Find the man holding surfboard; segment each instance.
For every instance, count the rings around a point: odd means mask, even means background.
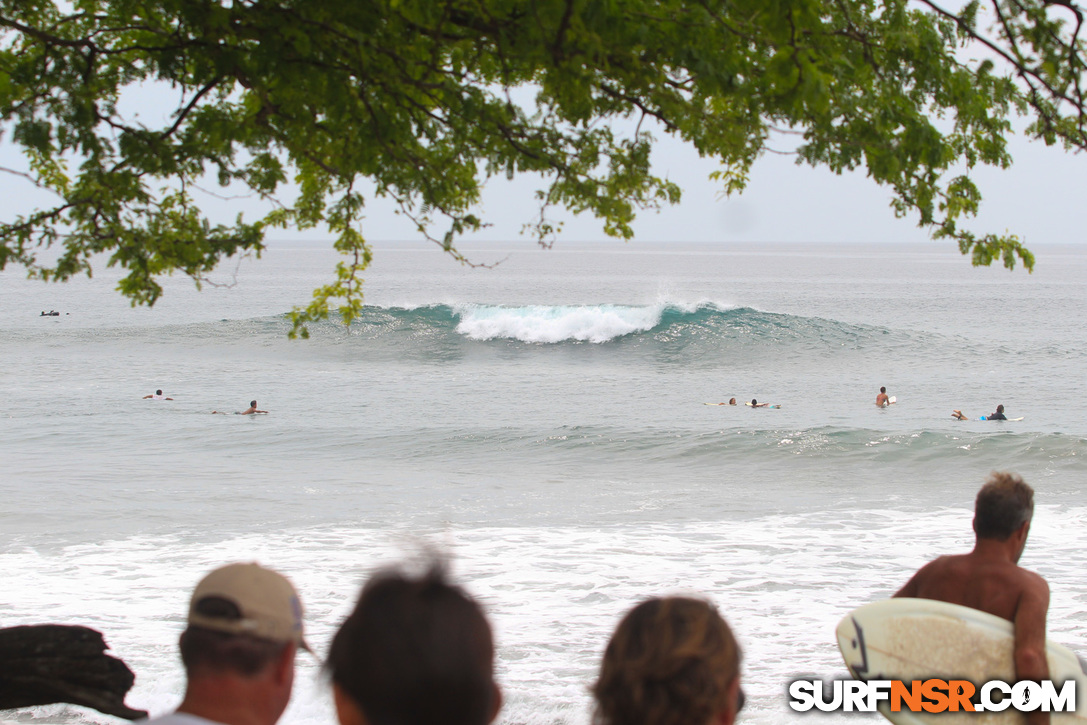
[[[1049,587],[1040,575],[1017,566],[1027,538],[1033,513],[1033,489],[1015,474],[994,472],[977,495],[973,526],[976,536],[975,548],[970,553],[940,557],[924,566],[893,596],[932,599],[970,607],[1011,621],[1015,626],[1014,661],[1017,680],[1048,680],[1045,631],[1049,597]],[[1036,711],[1028,714],[1030,725],[1049,724],[1049,713]]]

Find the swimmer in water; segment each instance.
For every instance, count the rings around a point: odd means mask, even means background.
[[[889,397],[886,393],[886,387],[881,387],[876,399],[876,405],[880,407],[885,407],[889,406],[890,402]]]
[[[766,403],[758,403],[757,400],[753,398],[749,404],[753,408],[769,407],[770,404]]]
[[[143,399],[166,400],[173,400],[172,398],[164,396],[162,390],[158,388],[153,395],[143,396]]]
[[[263,414],[267,414],[269,411],[257,409],[257,400],[252,400],[249,408],[244,411],[236,412],[234,413],[240,415]],[[212,414],[227,414],[224,412],[216,411],[212,411]]]

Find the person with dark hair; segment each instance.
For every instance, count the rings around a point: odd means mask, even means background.
[[[1015,474],[995,471],[977,494],[973,524],[976,537],[974,549],[970,553],[940,557],[921,568],[894,596],[932,599],[970,607],[1010,620],[1015,626],[1014,662],[1017,680],[1048,680],[1045,636],[1049,591],[1046,581],[1039,575],[1018,566],[1028,536],[1034,508],[1033,489]],[[1028,723],[1049,723],[1049,714],[1037,711],[1028,715]]]
[[[886,407],[890,405],[890,401],[889,397],[886,392],[886,387],[882,386],[878,395],[876,399],[876,405],[879,407]]]
[[[1007,420],[1007,419],[1004,413],[1004,406],[1001,404],[997,406],[996,412],[986,416],[986,420],[990,421],[997,420]]]
[[[494,679],[494,647],[491,628],[480,606],[461,588],[448,583],[442,565],[434,564],[423,576],[414,577],[396,569],[378,573],[365,584],[355,608],[335,634],[325,667],[331,679],[338,720],[343,725],[487,725],[494,720],[501,706],[501,692]]]
[[[179,648],[187,679],[185,695],[175,713],[142,722],[149,725],[275,725],[287,706],[293,688],[295,657],[298,649],[310,650],[303,637],[302,607],[294,586],[282,575],[253,563],[228,565],[211,572],[197,586],[191,598],[187,627],[180,637]]]
[[[172,398],[164,396],[162,389],[157,389],[154,394],[143,396],[143,399],[164,400],[173,400]]]
[[[250,407],[244,411],[236,412],[234,413],[240,415],[263,414],[269,413],[267,412],[269,411],[257,409],[257,401],[253,399],[250,403]],[[224,412],[216,411],[212,411],[212,414],[227,414]]]
[[[727,624],[713,605],[704,600],[684,597],[652,598],[636,606],[622,619],[605,650],[599,677],[592,690],[595,701],[593,725],[732,725],[743,703],[739,672],[741,651]]]

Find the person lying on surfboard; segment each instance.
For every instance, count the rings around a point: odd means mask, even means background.
[[[1006,619],[1015,625],[1014,663],[1017,681],[1050,679],[1046,654],[1046,618],[1050,597],[1048,584],[1041,576],[1018,566],[1029,532],[1034,509],[1033,489],[1016,474],[995,471],[977,494],[973,527],[976,537],[975,546],[970,553],[940,557],[922,567],[894,596],[937,600],[969,607]],[[1049,714],[1037,711],[1027,715],[1030,725],[1049,724]]]
[[[766,403],[758,403],[756,399],[753,398],[749,404],[750,407],[755,408],[766,407],[770,407],[770,404]]]
[[[886,387],[881,387],[876,399],[876,405],[880,407],[885,407],[890,405],[890,401],[889,397],[886,393]]]
[[[1009,420],[1004,413],[1004,405],[998,405],[996,412],[989,415],[980,417],[979,420],[986,421],[991,421],[996,420],[1001,421],[1005,421]],[[958,420],[968,420],[970,419],[959,410],[954,410],[951,415]],[[1009,419],[1013,421],[1022,421],[1023,417]]]
[[[234,413],[240,415],[265,414],[269,411],[263,410],[257,410],[257,400],[252,400],[250,406],[247,410],[239,412]],[[216,411],[212,411],[212,414],[227,414],[224,412]]]
[[[154,394],[143,396],[143,399],[166,400],[172,401],[173,399],[169,397],[164,396],[162,390],[158,388]]]

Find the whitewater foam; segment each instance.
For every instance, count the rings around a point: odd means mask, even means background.
[[[5,625],[50,621],[86,624],[104,632],[108,642],[138,675],[129,703],[161,714],[176,705],[185,680],[175,651],[190,589],[203,573],[224,561],[254,559],[289,573],[304,596],[308,640],[321,654],[352,604],[362,580],[374,568],[429,545],[454,553],[457,576],[485,606],[496,629],[498,678],[507,695],[500,724],[589,723],[589,686],[597,672],[603,648],[620,615],[645,596],[690,592],[716,601],[744,647],[743,677],[748,699],[743,721],[752,725],[783,725],[797,721],[784,700],[785,683],[799,676],[833,677],[846,674],[832,636],[836,622],[852,607],[890,595],[920,564],[938,554],[969,549],[971,512],[964,508],[933,508],[922,514],[894,509],[813,512],[730,522],[646,524],[640,526],[459,528],[419,536],[406,530],[327,527],[249,533],[212,542],[141,536],[45,552],[14,548],[0,553],[0,566],[8,576],[8,592],[1,610]],[[1046,576],[1054,593],[1050,613],[1050,637],[1072,648],[1085,647],[1083,603],[1078,595],[1084,561],[1087,508],[1040,505],[1023,563]],[[328,686],[320,676],[318,658],[300,657],[295,695],[283,725],[334,723]],[[109,723],[108,717],[53,708],[33,711],[48,722]],[[848,715],[823,717],[824,722],[853,722]]]
[[[514,307],[482,305],[458,305],[453,308],[461,319],[455,330],[474,340],[513,339],[531,343],[557,343],[565,341],[604,343],[629,334],[651,330],[660,324],[665,313],[672,310],[686,315],[702,310],[724,311],[729,308],[713,303],[700,302],[694,303],[660,302],[652,305],[634,306],[606,304],[600,305],[564,305],[550,306],[538,305]]]

